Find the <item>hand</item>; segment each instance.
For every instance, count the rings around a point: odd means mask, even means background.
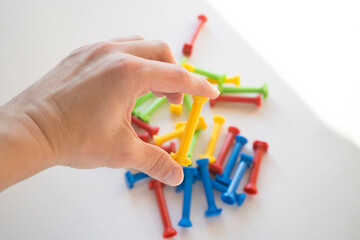
[[[166,96],[171,103],[178,104],[182,102],[183,93],[206,96],[212,98],[217,98],[219,91],[205,80],[190,73],[178,65],[168,45],[160,41],[147,41],[139,37],[128,37],[84,46],[74,51],[41,79],[6,104],[0,107],[1,118],[0,141],[6,139],[13,144],[7,144],[7,150],[0,149],[0,167],[6,172],[6,167],[15,168],[3,158],[10,157],[16,163],[15,159],[22,161],[20,157],[28,159],[18,167],[26,168],[15,175],[21,175],[2,185],[4,188],[49,167],[61,165],[77,168],[91,168],[104,167],[119,168],[128,167],[135,168],[169,185],[177,185],[183,180],[182,167],[177,163],[164,151],[156,146],[145,143],[138,138],[131,126],[131,111],[137,97],[151,91],[157,96]],[[18,147],[15,152],[9,153],[12,147]],[[0,183],[6,181],[0,177]]]

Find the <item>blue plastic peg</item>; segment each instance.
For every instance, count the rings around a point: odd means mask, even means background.
[[[230,175],[235,165],[237,159],[243,147],[247,142],[247,140],[246,138],[239,135],[238,134],[235,138],[236,142],[232,152],[227,163],[222,175],[216,175],[216,180],[223,184],[228,186],[230,183]]]
[[[131,189],[133,188],[135,183],[140,180],[146,178],[150,177],[146,174],[142,172],[141,172],[134,174],[133,174],[129,171],[128,170],[125,174],[125,180],[127,185],[129,189]]]
[[[191,204],[192,186],[194,181],[193,181],[198,172],[197,168],[191,167],[183,167],[184,177],[184,192],[183,205],[182,218],[178,224],[179,226],[184,227],[191,227],[192,225],[191,221],[190,220],[190,208]]]
[[[224,185],[213,179],[211,179],[212,187],[216,190],[222,193],[226,192],[228,188]],[[243,203],[246,197],[246,195],[245,193],[241,193],[239,194],[235,193],[235,200],[238,206],[241,206]]]
[[[236,201],[236,191],[243,176],[247,168],[251,166],[253,159],[253,157],[249,155],[242,153],[240,159],[240,161],[237,168],[235,172],[232,180],[226,192],[221,195],[221,200],[225,203],[231,205],[235,203]]]
[[[199,167],[201,179],[202,180],[205,192],[208,205],[208,208],[204,215],[207,217],[216,216],[220,214],[222,210],[221,208],[217,208],[215,201],[212,187],[211,182],[211,180],[208,167],[209,161],[208,157],[203,159],[200,159],[196,161],[196,162]]]

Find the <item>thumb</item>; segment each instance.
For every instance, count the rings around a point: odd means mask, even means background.
[[[149,144],[137,139],[135,142],[136,149],[135,158],[133,162],[135,168],[164,183],[168,185],[175,186],[179,185],[183,180],[183,170],[180,164],[179,164],[165,151],[159,147],[154,145]]]

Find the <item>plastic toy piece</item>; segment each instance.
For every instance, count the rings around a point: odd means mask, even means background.
[[[153,127],[144,122],[136,117],[132,115],[131,118],[131,123],[132,123],[137,126],[141,128],[149,133],[151,138],[153,137],[153,135],[157,134],[159,130],[159,127]]]
[[[175,125],[175,129],[177,129],[185,127],[186,123],[187,122],[177,122]]]
[[[240,131],[238,128],[231,126],[228,129],[228,133],[224,142],[216,159],[216,162],[209,165],[209,169],[211,173],[216,174],[222,174],[223,168],[222,166],[225,159],[234,140],[236,135],[240,133]]]
[[[266,83],[265,82],[263,86],[258,88],[254,87],[247,87],[229,86],[219,86],[219,90],[222,94],[225,93],[261,93],[265,99],[266,97],[267,99],[268,91],[268,84]]]
[[[253,159],[253,157],[249,155],[242,153],[240,159],[240,161],[237,168],[235,172],[232,180],[226,192],[221,195],[221,200],[225,203],[231,205],[233,205],[236,201],[237,203],[236,196],[236,191],[243,176],[247,168],[251,166]],[[246,196],[246,194],[243,194],[243,200]]]
[[[180,127],[178,122],[176,128],[174,131],[168,133],[161,136],[157,135],[154,135],[155,144],[160,145],[165,142],[174,138],[182,136],[183,133],[185,129],[185,125],[181,126]]]
[[[151,104],[144,112],[136,111],[135,110],[135,115],[142,120],[147,123],[149,123],[149,119],[152,114],[158,109],[167,101],[166,98],[167,97],[161,97],[159,98],[158,98],[152,103]]]
[[[153,97],[155,97],[153,93],[151,92],[148,93],[138,98],[137,99],[132,111],[132,114],[136,114],[135,113],[141,105]]]
[[[222,175],[217,174],[216,176],[216,180],[228,186],[230,183],[231,182],[230,177],[231,172],[235,165],[237,157],[238,157],[243,147],[247,142],[247,139],[244,137],[237,135],[235,138],[236,142],[233,150],[230,156],[226,166],[222,174]]]
[[[214,196],[209,173],[208,168],[209,159],[205,158],[204,159],[200,159],[196,161],[199,167],[200,174],[201,180],[202,180],[205,192],[208,205],[208,208],[204,215],[207,217],[216,216],[220,214],[222,210],[221,208],[217,208],[217,207],[215,203]]]
[[[205,104],[208,100],[208,98],[203,96],[193,95],[193,103],[185,128],[184,132],[181,139],[179,147],[177,152],[175,153],[170,154],[176,162],[177,161],[180,165],[187,166],[191,164],[191,159],[187,157],[190,144],[197,126],[200,114],[203,104]],[[206,127],[206,123],[205,125],[203,129],[207,128]]]
[[[188,111],[190,111],[192,106],[192,99],[190,95],[186,94],[184,94],[184,98],[183,100],[185,104],[186,108],[187,106]]]
[[[216,190],[222,193],[226,192],[228,188],[228,187],[220,183],[213,179],[210,179],[212,187]]]
[[[241,96],[234,96],[224,95],[220,95],[215,99],[211,99],[210,102],[210,106],[213,107],[214,107],[215,103],[218,102],[228,102],[247,103],[252,103],[259,107],[261,104],[261,96],[259,93],[259,95],[255,97]]]
[[[212,132],[209,143],[208,144],[207,149],[205,154],[200,156],[200,158],[209,158],[209,162],[211,163],[215,162],[215,158],[213,155],[218,137],[222,126],[225,121],[225,118],[219,115],[215,115],[213,119],[214,119],[214,124]]]
[[[238,75],[231,77],[226,77],[224,83],[231,83],[237,86],[241,85],[240,84],[240,76]],[[218,84],[218,81],[215,79],[210,78],[206,79],[211,83],[214,84]]]
[[[213,179],[211,179],[211,183],[213,188],[218,191],[222,193],[223,193],[227,192],[228,188],[228,187],[220,183]],[[234,194],[235,200],[238,206],[241,206],[243,203],[246,197],[246,194],[244,193],[237,194],[235,191]]]
[[[179,226],[184,227],[191,227],[192,225],[191,221],[190,220],[190,209],[191,203],[192,187],[194,176],[198,174],[198,170],[196,168],[192,167],[183,167],[184,175],[184,192],[183,205],[182,218],[178,224]]]
[[[133,174],[129,171],[128,170],[125,174],[125,180],[128,188],[131,189],[133,188],[135,183],[140,180],[143,179],[150,177],[146,174],[142,172],[141,172],[134,174]]]
[[[186,123],[178,123],[176,124],[176,128],[175,130],[171,132],[161,136],[155,135],[154,136],[155,143],[158,145],[160,145],[166,141],[177,137],[181,137],[182,136],[184,132],[186,127]],[[206,129],[206,123],[203,117],[201,115],[197,124],[196,129]]]
[[[185,62],[186,63],[183,63],[180,65],[190,72],[195,72],[195,67],[189,63]]]
[[[176,235],[178,233],[177,232],[173,227],[170,219],[166,202],[163,191],[163,188],[164,184],[154,179],[149,182],[149,189],[151,189],[155,191],[157,201],[161,216],[164,227],[163,237],[166,238],[170,238]]]
[[[177,115],[181,115],[182,111],[183,108],[181,104],[171,104],[170,107],[170,112]]]
[[[179,63],[179,65],[183,64],[183,63],[187,62],[188,58],[187,56],[183,56]]]
[[[256,183],[261,161],[263,154],[267,152],[268,148],[268,144],[266,142],[260,141],[255,141],[253,144],[254,156],[252,168],[250,173],[249,180],[247,184],[244,188],[244,191],[249,194],[257,194],[257,190]]]
[[[170,154],[171,152],[175,152],[176,151],[176,147],[174,142],[171,142],[167,145],[158,146]]]
[[[185,181],[183,179],[182,183],[180,183],[177,187],[176,185],[175,192],[177,193],[183,191],[184,187],[185,183],[184,185]]]
[[[197,129],[199,130],[196,130],[194,134],[189,148],[188,155],[189,158],[192,159],[194,149],[199,135],[201,129]]]
[[[175,192],[178,193],[184,190],[185,182],[183,181],[182,183],[177,186],[176,185]],[[195,177],[199,175],[197,175],[195,176],[194,176],[193,180],[193,184],[195,183],[198,177]]]
[[[191,55],[194,43],[201,29],[207,20],[207,17],[204,15],[199,15],[198,18],[199,22],[193,35],[190,41],[190,43],[185,43],[183,47],[183,53],[185,56],[189,56]]]
[[[184,181],[176,187],[175,192],[178,192],[176,193],[183,191],[184,187]],[[194,175],[193,180],[193,185],[196,181],[200,181],[201,179],[200,174],[198,171],[196,175]]]
[[[205,70],[195,67],[192,65],[188,63],[184,63],[180,66],[182,66],[190,72],[192,72],[205,76],[214,80],[217,81],[218,85],[221,86],[225,82],[226,78],[226,74],[218,74],[210,72],[206,70]]]
[[[147,142],[150,140],[150,134],[147,132],[143,133],[137,133],[137,135],[142,141]]]

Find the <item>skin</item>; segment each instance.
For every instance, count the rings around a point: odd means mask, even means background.
[[[0,191],[39,172],[51,167],[60,165],[83,169],[104,167],[117,168],[135,168],[166,184],[179,185],[183,178],[182,168],[164,151],[158,147],[144,142],[139,139],[131,125],[131,114],[136,98],[151,91],[157,96],[166,96],[171,103],[178,104],[182,102],[183,93],[217,98],[219,91],[201,77],[193,75],[178,65],[168,45],[161,41],[149,41],[137,36],[133,36],[87,45],[74,51],[43,77],[7,103],[0,106]]]

